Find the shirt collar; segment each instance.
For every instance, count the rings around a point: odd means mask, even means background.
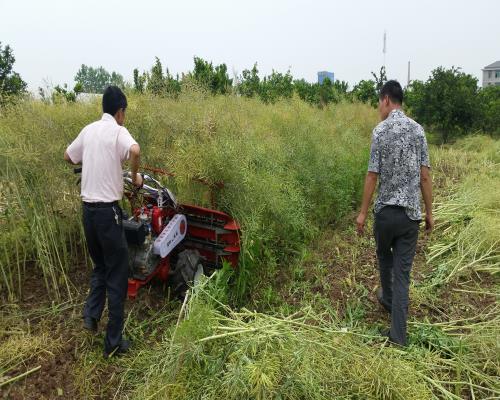
[[[116,125],[116,121],[115,119],[112,115],[107,113],[103,113],[101,120],[105,121],[114,122]]]
[[[400,109],[396,109],[392,110],[389,114],[389,117],[395,118],[396,117],[401,117],[405,115],[402,109],[398,108]]]

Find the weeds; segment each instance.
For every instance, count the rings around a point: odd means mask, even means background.
[[[465,176],[461,175],[460,181],[453,192],[441,198],[435,209],[437,239],[429,247],[427,262],[435,267],[430,285],[441,285],[462,276],[469,276],[474,273],[485,272],[498,276],[500,272],[500,185],[500,176],[498,167],[500,158],[500,147],[498,143],[488,138],[478,138],[461,141],[457,146],[465,156],[464,160],[470,160],[464,167],[469,169]],[[478,148],[481,152],[477,153]]]
[[[496,381],[498,362],[492,352],[478,357],[475,340],[484,341],[498,333],[498,317],[481,325],[483,329],[474,330],[473,334],[456,336],[451,333],[459,327],[454,325],[436,326],[421,323],[413,329],[413,340],[408,350],[383,346],[383,340],[356,327],[344,328],[339,320],[326,320],[308,307],[288,316],[254,312],[245,309],[235,311],[214,301],[209,283],[195,289],[195,295],[188,301],[186,318],[177,329],[169,334],[153,349],[142,352],[125,378],[132,389],[131,398],[152,399],[160,398],[251,399],[266,399],[270,398],[299,399],[363,398],[370,399],[427,399],[436,397],[459,399],[466,393],[472,393],[479,398],[500,394]]]
[[[141,145],[144,163],[168,169],[178,176],[168,182],[181,201],[210,206],[205,188],[193,182],[192,178],[201,178],[212,183],[224,181],[224,189],[216,193],[217,207],[230,213],[239,220],[243,229],[243,254],[236,287],[240,299],[255,283],[257,266],[268,265],[294,257],[322,226],[337,219],[348,211],[359,193],[366,162],[371,127],[375,119],[374,111],[363,105],[341,104],[320,111],[296,99],[267,106],[258,100],[227,96],[205,97],[195,93],[185,93],[176,100],[137,95],[130,95],[126,126]],[[101,117],[98,104],[47,104],[36,101],[25,101],[3,112],[0,121],[0,145],[7,151],[0,156],[0,179],[7,188],[0,196],[0,229],[2,233],[0,257],[0,286],[11,299],[21,294],[23,277],[33,273],[33,264],[41,271],[48,291],[56,300],[71,293],[67,273],[81,255],[82,239],[77,190],[70,169],[62,160],[63,150],[85,125]]]

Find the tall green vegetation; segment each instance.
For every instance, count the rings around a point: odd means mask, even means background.
[[[224,181],[225,187],[216,195],[218,207],[236,216],[243,228],[243,254],[237,282],[241,294],[260,277],[257,266],[270,268],[293,256],[323,225],[334,221],[351,209],[352,201],[358,197],[364,171],[371,128],[376,119],[375,112],[362,105],[341,105],[323,110],[312,108],[299,99],[267,105],[258,100],[231,96],[201,96],[195,93],[180,93],[178,100],[141,95],[130,95],[126,125],[141,145],[145,163],[166,168],[178,174],[176,180],[168,183],[181,200],[209,206],[208,196],[191,179],[197,177],[213,182]],[[67,287],[67,273],[82,254],[74,249],[81,245],[79,201],[71,170],[61,159],[64,149],[86,124],[100,117],[100,103],[75,103],[51,104],[35,101],[27,101],[7,109],[0,118],[0,137],[2,148],[9,149],[0,155],[0,173],[3,189],[0,194],[2,243],[0,285],[12,296],[20,295],[22,280],[31,271],[41,271],[48,290],[56,296],[62,295]]]
[[[15,62],[15,59],[12,48],[8,45],[4,47],[0,41],[0,106],[13,101],[16,96],[25,92],[27,87],[27,85],[17,72],[13,71],[13,66]]]

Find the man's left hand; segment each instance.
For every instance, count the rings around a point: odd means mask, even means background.
[[[360,213],[357,218],[356,220],[357,230],[358,235],[360,235],[360,236],[364,234],[365,223],[366,219],[366,214],[362,213]]]

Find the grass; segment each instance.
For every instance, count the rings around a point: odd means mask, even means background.
[[[449,147],[432,147],[431,159],[437,195],[437,230],[430,238],[421,238],[413,272],[408,348],[387,347],[377,331],[389,322],[373,299],[377,278],[373,238],[355,236],[352,216],[365,171],[370,131],[376,119],[373,110],[360,105],[340,105],[320,111],[293,100],[265,106],[255,100],[185,94],[178,101],[131,96],[128,115],[130,131],[139,139],[147,163],[177,172],[177,176],[168,183],[183,201],[209,205],[209,196],[191,178],[225,182],[225,188],[215,196],[220,208],[237,216],[244,228],[244,252],[239,291],[248,293],[236,303],[226,288],[232,272],[224,268],[190,293],[184,305],[167,301],[163,287],[144,288],[136,302],[128,303],[126,334],[133,339],[133,351],[124,358],[107,361],[102,358],[102,334],[90,337],[81,332],[80,308],[85,295],[77,289],[86,285],[86,265],[79,218],[77,191],[71,171],[59,158],[67,144],[84,124],[98,117],[98,104],[50,105],[29,101],[0,115],[0,142],[7,150],[0,158],[0,244],[0,265],[2,301],[0,308],[0,383],[7,397],[47,398],[186,399],[483,399],[500,397],[498,249],[498,142],[483,136],[464,139]],[[44,294],[33,285],[33,274],[46,288]]]
[[[499,370],[497,353],[500,316],[497,309],[492,311],[493,318],[482,323],[459,324],[453,321],[443,324],[420,323],[412,329],[412,342],[408,350],[392,347],[384,347],[384,339],[362,326],[353,326],[339,319],[337,314],[321,315],[308,306],[290,315],[266,314],[244,309],[235,311],[219,303],[211,293],[210,283],[196,288],[183,313],[184,321],[152,348],[141,351],[125,372],[124,381],[133,389],[129,397],[140,399],[180,398],[231,399],[328,399],[332,398],[401,399],[428,399],[434,397],[460,399],[466,393],[483,398],[500,395],[496,379]]]
[[[192,178],[202,178],[211,183],[223,181],[225,186],[216,196],[218,207],[234,215],[243,227],[243,253],[237,289],[240,296],[246,293],[258,266],[293,257],[324,225],[337,220],[348,211],[359,193],[365,166],[371,127],[375,120],[374,110],[362,105],[342,104],[324,111],[315,109],[298,100],[264,106],[260,101],[229,96],[209,97],[187,93],[177,100],[161,99],[145,96],[130,96],[126,125],[141,145],[144,163],[174,171],[178,176],[168,184],[182,201],[210,205],[205,188],[193,183]],[[64,149],[86,124],[100,117],[99,104],[47,104],[37,101],[28,101],[1,112],[0,121],[0,143],[7,151],[0,156],[1,180],[7,189],[1,195],[0,229],[2,233],[0,259],[0,285],[11,299],[21,296],[23,276],[36,268],[41,271],[47,291],[55,300],[72,293],[66,272],[82,257],[82,239],[77,191],[70,169],[61,159]]]

